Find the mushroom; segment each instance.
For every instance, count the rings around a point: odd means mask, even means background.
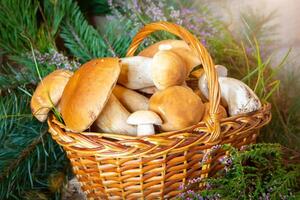
[[[228,107],[228,112],[229,116],[233,116],[236,115],[250,112],[258,110],[261,106],[261,103],[259,99],[253,91],[244,83],[243,82],[233,78],[225,77],[219,77],[218,80],[220,85],[221,95],[222,98],[226,103]],[[205,80],[202,76],[199,80],[199,88],[203,94],[207,97],[208,95],[206,78]],[[206,85],[205,87],[205,83],[206,81]]]
[[[198,96],[190,89],[186,88],[182,86],[173,86],[163,90],[159,91],[154,94],[150,99],[149,104],[149,109],[160,115],[163,121],[161,128],[164,131],[172,131],[181,129],[193,125],[197,123],[202,119],[204,112],[204,106],[199,96]]]
[[[95,125],[103,131],[109,133],[115,133],[136,136],[137,130],[135,126],[128,125],[126,121],[130,115],[128,111],[120,102],[116,97],[116,96],[112,94],[109,99],[104,108],[98,117],[95,122]]]
[[[40,82],[32,96],[30,104],[32,113],[39,121],[44,122],[47,118],[49,112],[53,106],[56,106],[61,98],[64,89],[69,79],[73,74],[73,72],[67,70],[59,69],[60,70],[56,70],[48,75]]]
[[[133,89],[140,89],[142,88],[154,86],[154,84],[151,75],[151,67],[153,59],[151,58],[144,57],[140,56],[133,56],[135,57],[131,57],[121,58],[122,64],[121,72],[118,81],[118,83],[128,88]]]
[[[139,89],[153,86],[155,85],[159,90],[164,89],[170,86],[177,85],[181,85],[185,81],[186,73],[185,63],[182,60],[177,54],[171,51],[167,50],[163,50],[156,53],[153,58],[149,58],[138,56],[130,57],[126,58],[122,58],[122,67],[120,76],[118,82],[128,88],[133,89]]]
[[[198,84],[200,91],[200,97],[203,99],[208,100],[208,87],[207,83],[206,74],[205,75],[204,70],[201,70],[201,71],[193,73],[193,75],[199,77]],[[218,75],[218,77],[227,77],[228,71],[226,67],[222,65],[215,65],[215,68]],[[227,108],[227,107],[228,106],[226,102],[222,97],[221,99],[221,103],[223,106]]]
[[[165,40],[158,42],[146,48],[138,54],[139,56],[152,57],[159,51],[164,50],[170,50],[177,54],[185,63],[186,69],[186,73],[189,74],[192,70],[195,67],[201,64],[201,63],[198,56],[194,53],[186,42],[182,40]]]
[[[86,63],[79,68],[70,79],[65,88],[60,103],[62,116],[67,127],[73,131],[80,132],[88,128],[98,117],[108,100],[117,81],[118,77],[120,73],[120,64],[118,58],[103,58],[92,60]]]
[[[147,110],[140,110],[133,113],[128,117],[127,122],[129,124],[133,125],[137,125],[137,136],[146,136],[155,134],[154,125],[161,125],[162,123],[162,121],[159,116],[155,112]]]
[[[113,90],[113,93],[125,108],[130,112],[134,112],[138,110],[146,110],[148,109],[149,99],[135,91],[134,91],[118,85],[117,84]]]
[[[162,90],[167,88],[171,86],[180,85],[184,83],[186,75],[186,71],[185,64],[179,56],[173,52],[168,50],[164,50],[156,53],[153,58],[153,63],[151,69],[151,73],[154,84],[159,90]]]

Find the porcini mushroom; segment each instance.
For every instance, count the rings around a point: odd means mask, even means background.
[[[140,56],[135,56],[131,57],[121,58],[122,64],[121,72],[118,81],[118,83],[128,88],[133,89],[139,89],[147,87],[154,86],[154,84],[151,75],[151,67],[153,59],[151,58],[144,57]]]
[[[97,118],[104,107],[109,98],[111,94],[112,90],[116,83],[120,72],[120,64],[118,58],[103,58],[92,60],[86,63],[79,68],[70,79],[65,88],[60,103],[62,116],[67,127],[73,131],[80,132],[88,128]]]
[[[187,75],[191,72],[193,68],[201,64],[199,57],[194,53],[186,42],[182,40],[164,40],[151,45],[143,50],[137,55],[147,57],[153,57],[158,51],[165,50],[170,50],[177,54],[185,63],[186,71]]]
[[[161,128],[164,131],[170,131],[179,130],[195,124],[199,122],[202,118],[204,113],[204,106],[199,96],[198,96],[191,90],[182,86],[173,86],[166,89],[157,92],[150,98],[149,105],[149,109],[160,115],[163,121]]]
[[[153,58],[149,58],[145,57],[137,56],[125,58],[122,58],[122,67],[120,76],[118,82],[119,83],[124,86],[131,89],[139,89],[153,86],[155,85],[159,90],[164,89],[170,86],[177,85],[181,85],[185,81],[186,75],[186,69],[185,64],[179,56],[175,53],[171,51],[167,50],[163,50],[156,53]]]
[[[153,61],[151,69],[152,80],[153,80],[155,86],[160,90],[162,90],[167,88],[171,86],[180,85],[184,83],[186,75],[186,71],[185,64],[179,56],[173,52],[168,50],[164,50],[156,53],[153,58]]]
[[[109,133],[115,133],[136,136],[137,130],[135,126],[128,125],[126,121],[130,115],[130,113],[126,109],[120,102],[116,97],[116,96],[112,94],[109,99],[104,108],[98,117],[95,122],[95,125],[103,131]]]
[[[146,110],[148,109],[149,99],[135,91],[128,89],[117,84],[113,90],[113,93],[125,108],[130,112],[134,112],[138,110]]]
[[[73,74],[73,72],[67,70],[59,69],[60,70],[56,70],[48,75],[40,82],[32,96],[30,104],[33,115],[40,121],[43,122],[47,119],[48,114],[52,107],[57,105],[63,93],[63,91],[69,79]]]
[[[127,122],[129,124],[133,125],[137,125],[137,136],[146,136],[155,134],[154,125],[161,125],[162,123],[162,121],[159,116],[155,112],[147,110],[140,110],[133,113],[128,117]]]
[[[199,78],[198,82],[198,86],[200,90],[200,95],[202,99],[205,99],[205,97],[207,101],[208,97],[208,86],[207,82],[206,75],[204,72],[204,70],[199,71],[198,73],[193,73],[193,75],[197,76]],[[215,68],[218,75],[218,77],[227,77],[228,71],[226,67],[222,65],[215,65]],[[226,107],[227,107],[227,105],[226,101],[222,98],[221,99],[221,104]]]
[[[221,95],[222,98],[226,103],[228,107],[228,112],[229,116],[233,116],[236,115],[250,112],[258,110],[261,106],[261,103],[259,99],[255,93],[244,83],[243,82],[233,78],[225,77],[219,77],[218,80],[220,85]],[[199,87],[201,91],[206,97],[208,96],[208,92],[204,89],[203,88],[204,82],[203,84],[203,79],[199,79]]]

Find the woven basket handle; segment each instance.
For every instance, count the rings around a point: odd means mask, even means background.
[[[145,26],[137,33],[132,42],[127,53],[127,57],[133,56],[141,42],[150,34],[156,31],[167,31],[177,36],[178,36],[186,42],[194,53],[198,56],[201,62],[208,81],[209,97],[210,104],[209,109],[209,113],[208,117],[204,119],[204,121],[208,129],[211,133],[210,137],[207,142],[211,142],[215,141],[220,138],[220,126],[219,119],[217,113],[218,108],[220,103],[220,91],[217,74],[215,69],[214,64],[210,55],[204,46],[200,43],[198,39],[188,31],[182,27],[178,25],[167,22],[154,22]]]

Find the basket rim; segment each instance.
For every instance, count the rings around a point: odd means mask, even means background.
[[[202,144],[205,150],[208,146],[212,146],[220,143],[224,135],[218,141],[210,142],[206,140],[209,138],[210,133],[203,121],[200,122],[190,127],[172,132],[164,132],[149,136],[131,136],[114,133],[81,132],[72,132],[63,124],[57,120],[55,116],[51,114],[48,119],[49,130],[54,140],[67,150],[79,152],[85,154],[97,154],[104,157],[115,156],[121,157],[152,156],[162,155],[169,151],[178,152],[198,144]],[[271,104],[267,102],[258,110],[253,112],[224,118],[220,120],[221,132],[231,135],[237,134],[242,135],[253,129],[259,129],[269,123],[271,119]]]

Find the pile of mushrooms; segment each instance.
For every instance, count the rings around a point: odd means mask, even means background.
[[[165,131],[176,131],[197,124],[208,114],[209,103],[207,102],[208,94],[207,79],[202,70],[191,71],[202,63],[183,40],[165,40],[152,45],[140,52],[138,56],[123,58],[106,58],[94,59],[84,64],[74,73],[67,70],[56,70],[44,78],[35,90],[31,100],[31,107],[33,115],[41,122],[45,121],[51,109],[55,109],[60,112],[65,125],[70,131],[79,132],[89,129],[101,132],[123,134],[134,136],[146,136]],[[242,114],[258,110],[261,106],[259,99],[251,89],[241,81],[227,77],[227,70],[224,66],[216,65],[216,70],[218,74],[222,99],[219,112],[221,118]],[[190,88],[185,81],[192,75],[198,79],[198,88]]]

